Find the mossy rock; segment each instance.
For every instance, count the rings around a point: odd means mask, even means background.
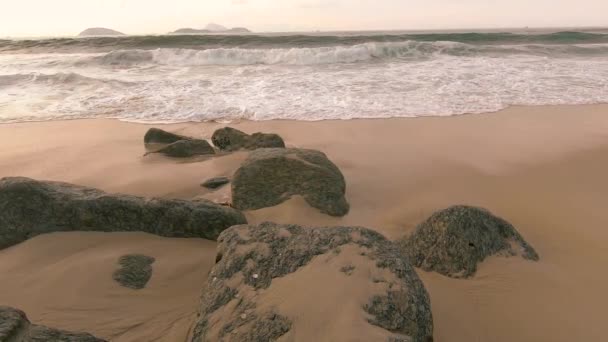
[[[170,157],[179,158],[188,158],[196,156],[209,155],[213,155],[216,153],[213,147],[206,140],[191,139],[187,140],[182,140],[172,143],[153,152],[147,153],[158,153],[163,154]]]
[[[184,136],[165,131],[161,129],[156,128],[152,128],[147,131],[144,137],[144,144],[170,144],[182,140],[188,140],[192,138]]]
[[[301,195],[308,204],[324,213],[334,216],[345,216],[349,210],[349,205],[345,197],[346,185],[344,177],[338,167],[330,161],[324,153],[318,151],[305,149],[275,149],[259,149],[251,152],[248,158],[235,173],[232,184],[232,197],[234,207],[243,210],[254,210],[277,205],[296,195]]]
[[[279,135],[270,133],[256,133],[249,135],[239,130],[229,127],[225,127],[215,131],[212,137],[213,144],[221,150],[226,151],[235,151],[243,149],[248,150],[253,150],[261,148],[284,148],[285,144],[283,140]]]
[[[274,280],[298,272],[313,261],[315,257],[330,257],[342,248],[357,248],[367,252],[360,257],[366,261],[361,272],[372,272],[376,274],[390,274],[387,279],[391,284],[377,285],[378,289],[385,289],[370,298],[353,298],[354,301],[368,301],[360,310],[368,319],[369,329],[381,328],[393,336],[412,342],[426,342],[432,340],[433,326],[429,296],[407,257],[397,246],[375,231],[358,227],[304,227],[296,225],[281,225],[267,222],[259,225],[247,225],[235,226],[223,232],[219,238],[217,262],[211,271],[203,291],[198,320],[195,325],[192,341],[197,342],[217,340],[250,341],[274,341],[286,334],[292,329],[294,323],[288,318],[271,308],[260,308],[259,296],[270,294]],[[370,286],[375,286],[370,277]],[[336,286],[329,282],[326,286]],[[350,273],[356,269],[349,268]],[[335,272],[343,272],[341,268]]]
[[[495,216],[485,209],[475,207],[459,205],[450,207],[435,213],[417,227],[412,235],[402,241],[402,246],[409,255],[414,265],[428,271],[434,271],[453,278],[466,278],[474,275],[477,270],[477,265],[489,256],[496,255],[502,255],[506,256],[519,255],[528,260],[537,261],[539,257],[535,250],[529,245],[512,225],[503,219]]]
[[[148,198],[118,194],[109,194],[97,189],[59,182],[39,181],[27,178],[19,178],[8,177],[0,179],[0,249],[8,247],[40,234],[63,231],[89,231],[112,232],[139,231],[166,237],[179,237],[186,238],[193,237],[215,240],[221,232],[231,226],[247,222],[243,214],[234,209],[203,200],[194,201],[174,199]]]
[[[132,254],[128,255],[125,255],[119,258],[118,263],[121,267],[113,273],[113,279],[122,286],[137,290],[145,288],[152,275],[153,270],[152,265],[155,261],[155,258],[139,254]]]

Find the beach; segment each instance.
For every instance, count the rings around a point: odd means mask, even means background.
[[[0,177],[19,176],[91,186],[112,193],[183,199],[206,198],[219,202],[230,201],[229,188],[211,192],[199,185],[209,177],[231,176],[248,155],[244,151],[211,157],[178,160],[155,154],[144,156],[143,136],[151,126],[198,138],[209,139],[215,130],[228,125],[248,133],[265,132],[280,134],[288,146],[321,150],[340,168],[346,180],[346,196],[351,206],[349,214],[341,218],[324,215],[297,197],[274,207],[244,212],[250,223],[272,222],[319,226],[360,226],[370,228],[393,240],[409,235],[418,224],[436,211],[455,204],[478,205],[511,222],[540,255],[540,262],[494,256],[481,263],[475,276],[469,279],[455,279],[417,269],[431,298],[435,341],[601,341],[608,333],[602,309],[608,305],[608,277],[602,271],[608,261],[608,211],[604,209],[608,193],[608,105],[514,106],[495,113],[434,117],[306,121],[279,120],[188,123],[153,125],[106,119],[90,119],[0,124]],[[44,234],[0,252],[0,273],[5,275],[0,283],[0,302],[26,311],[31,321],[67,330],[82,330],[113,341],[186,341],[195,318],[204,281],[214,262],[216,243],[199,239],[170,239],[139,233],[71,233]],[[147,288],[137,292],[118,287],[106,273],[110,273],[117,257],[127,252],[142,253],[158,258],[158,266]]]

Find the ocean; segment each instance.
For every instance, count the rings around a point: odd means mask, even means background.
[[[554,32],[536,31],[531,33],[521,32],[454,32],[432,33],[365,32],[251,35],[184,35],[26,39],[0,39],[0,122],[38,121],[83,118],[114,118],[136,122],[167,123],[171,122],[291,119],[302,120],[439,116],[492,112],[514,105],[551,105],[608,103],[608,35],[607,31],[585,32]]]

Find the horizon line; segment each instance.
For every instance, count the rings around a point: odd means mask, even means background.
[[[465,31],[473,33],[486,30],[490,31],[505,30],[521,31],[528,30],[552,30],[563,29],[608,30],[608,26],[536,26],[512,27],[476,27],[454,28],[428,29],[377,29],[359,30],[355,29],[339,30],[305,30],[283,31],[252,31],[248,33],[239,33],[231,34],[228,32],[221,31],[205,33],[211,35],[220,35],[224,34],[233,35],[279,34],[283,33],[288,34],[330,33],[367,32],[428,32],[433,33]],[[1,39],[12,38],[44,38],[48,39],[57,38],[77,38],[79,34],[71,35],[54,35],[48,36],[16,35],[0,36]],[[120,32],[125,36],[153,36],[168,35],[173,33],[174,32],[157,33],[143,33],[131,34]],[[97,26],[96,28],[105,28],[112,29],[109,27]]]

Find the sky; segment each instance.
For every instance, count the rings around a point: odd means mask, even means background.
[[[201,28],[212,22],[231,27],[246,27],[257,32],[270,31],[383,30],[488,28],[608,26],[608,0],[0,0],[0,36],[40,36],[75,35],[89,27],[107,27],[129,34],[161,34],[185,27]]]

